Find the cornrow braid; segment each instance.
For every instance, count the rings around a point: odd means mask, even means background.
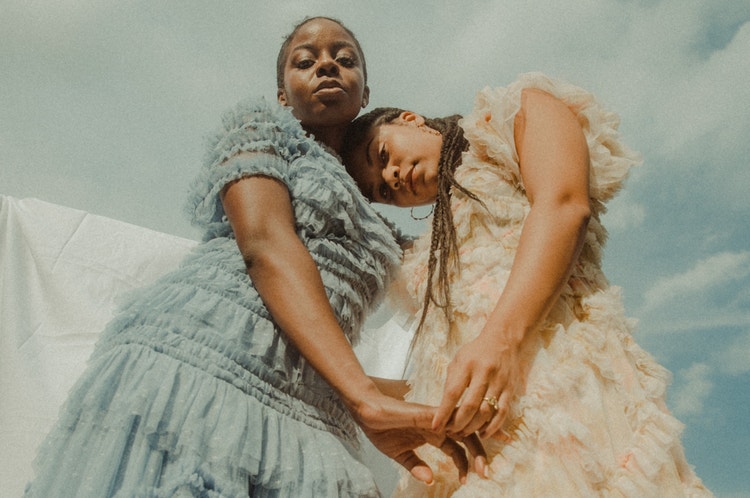
[[[459,124],[460,115],[453,115],[443,118],[425,118],[425,124],[441,133],[443,139],[438,166],[438,189],[433,216],[430,249],[428,260],[428,274],[422,311],[417,331],[417,336],[421,331],[430,305],[434,304],[443,310],[448,321],[451,321],[450,283],[448,273],[450,265],[459,265],[457,239],[450,202],[453,187],[473,200],[485,205],[478,197],[456,181],[454,176],[455,170],[462,160],[462,153],[468,149],[469,145]],[[354,164],[353,155],[359,146],[364,143],[371,129],[392,122],[405,110],[396,108],[377,108],[357,118],[349,127],[344,140],[342,156],[346,165]],[[437,296],[433,284],[433,280],[437,271]]]

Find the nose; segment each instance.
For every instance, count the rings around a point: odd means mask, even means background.
[[[396,165],[391,163],[383,169],[383,180],[388,184],[390,188],[394,190],[398,190],[402,185],[400,177],[400,168]]]
[[[316,72],[317,76],[334,76],[338,75],[339,69],[337,64],[334,58],[326,54],[320,56],[317,70]]]

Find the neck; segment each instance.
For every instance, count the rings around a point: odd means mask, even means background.
[[[346,126],[331,127],[318,127],[314,128],[306,126],[305,131],[309,134],[313,135],[317,141],[327,146],[332,149],[338,154],[340,154],[343,142]]]

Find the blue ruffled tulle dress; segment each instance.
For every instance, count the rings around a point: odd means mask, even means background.
[[[370,207],[336,158],[307,136],[287,108],[261,100],[244,102],[225,115],[221,129],[211,141],[205,165],[191,190],[188,204],[195,223],[204,228],[205,238],[184,260],[179,269],[127,297],[117,315],[102,334],[86,370],[69,395],[57,423],[40,448],[36,463],[36,478],[27,487],[27,497],[161,497],[184,496],[217,497],[256,496],[320,497],[379,496],[372,474],[357,458],[357,426],[337,396],[276,326],[252,284],[219,199],[219,191],[229,182],[245,176],[262,175],[283,181],[290,192],[299,235],[316,261],[338,322],[353,343],[365,316],[376,304],[401,259],[395,230]],[[241,150],[258,152],[250,160],[235,157]]]

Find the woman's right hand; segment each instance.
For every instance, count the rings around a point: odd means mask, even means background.
[[[448,366],[448,371],[441,403],[436,413],[434,426],[437,430],[444,428],[450,434],[465,435],[474,433],[478,431],[481,437],[503,439],[505,434],[500,430],[510,410],[510,405],[522,381],[521,365],[518,355],[518,346],[509,343],[502,335],[485,330],[477,337],[460,348]]]
[[[464,482],[469,469],[469,457],[473,460],[475,471],[481,476],[486,476],[487,468],[486,454],[478,437],[474,434],[464,438],[460,442],[441,433],[434,432],[431,428],[436,408],[397,400],[385,395],[380,394],[372,396],[358,405],[354,412],[355,418],[365,434],[376,448],[408,470],[415,478],[428,484],[434,479],[432,469],[416,454],[415,449],[425,444],[429,444],[439,449],[452,459],[458,471],[459,482]]]

